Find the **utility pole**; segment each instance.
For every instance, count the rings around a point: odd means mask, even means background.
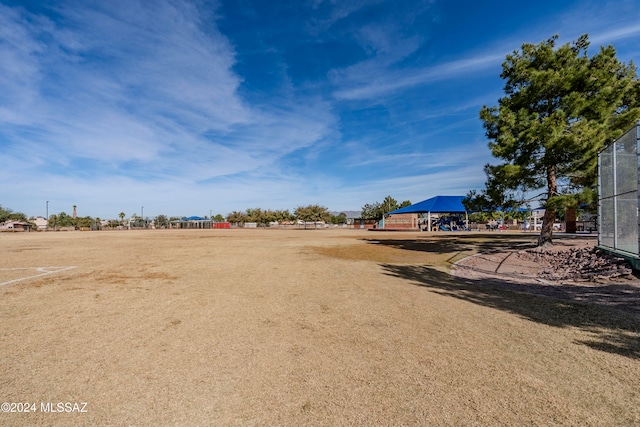
[[[383,203],[383,208],[382,225],[382,229],[386,228],[385,227],[385,216],[386,212],[385,211],[390,211],[390,193],[386,199],[386,203]],[[387,209],[385,210],[385,204]]]

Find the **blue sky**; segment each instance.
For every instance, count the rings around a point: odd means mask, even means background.
[[[484,185],[484,164],[493,162],[478,114],[483,105],[495,105],[502,94],[501,64],[506,55],[527,42],[538,43],[558,32],[562,44],[588,32],[594,54],[600,45],[613,44],[621,61],[640,63],[640,1],[444,1],[328,0],[260,1],[249,0],[195,1],[0,1],[0,205],[31,216],[44,215],[49,200],[49,213],[70,212],[75,204],[79,215],[116,219],[119,213],[153,215],[209,215],[253,208],[294,210],[297,206],[318,203],[333,211],[358,210],[366,203],[381,201],[388,193],[398,200],[417,202],[436,195],[463,195]]]

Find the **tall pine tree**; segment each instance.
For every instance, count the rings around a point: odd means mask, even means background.
[[[522,49],[507,56],[502,68],[501,78],[505,80],[504,97],[499,99],[498,106],[483,107],[480,113],[493,156],[505,162],[498,165],[486,165],[488,187],[498,184],[512,191],[529,191],[545,189],[543,226],[538,242],[540,246],[552,243],[552,227],[558,207],[576,204],[578,192],[594,188],[597,171],[597,154],[606,144],[619,136],[640,117],[638,82],[634,63],[627,65],[617,59],[613,46],[601,47],[598,53],[589,58],[587,51],[589,45],[588,36],[584,35],[574,42],[556,47],[558,35],[539,44],[523,44]]]

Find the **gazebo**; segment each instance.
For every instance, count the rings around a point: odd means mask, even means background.
[[[191,216],[189,217],[184,217],[179,220],[171,221],[175,224],[175,228],[186,229],[211,229],[213,220],[197,216]]]
[[[441,213],[458,214],[464,214],[468,224],[468,213],[462,202],[465,196],[436,196],[431,198],[397,210],[387,213],[390,215],[408,213],[427,213],[427,224],[431,225],[431,214]]]

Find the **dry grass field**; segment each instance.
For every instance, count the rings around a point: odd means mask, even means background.
[[[378,233],[350,230],[286,231],[261,230],[0,233],[0,402],[35,402],[36,413],[0,413],[0,426],[211,426],[458,425],[623,426],[640,425],[640,318],[611,309],[495,288],[480,281],[459,280],[448,275],[450,264],[480,250],[531,244],[535,236],[435,235],[424,233]],[[86,403],[85,412],[43,413],[47,403]]]

